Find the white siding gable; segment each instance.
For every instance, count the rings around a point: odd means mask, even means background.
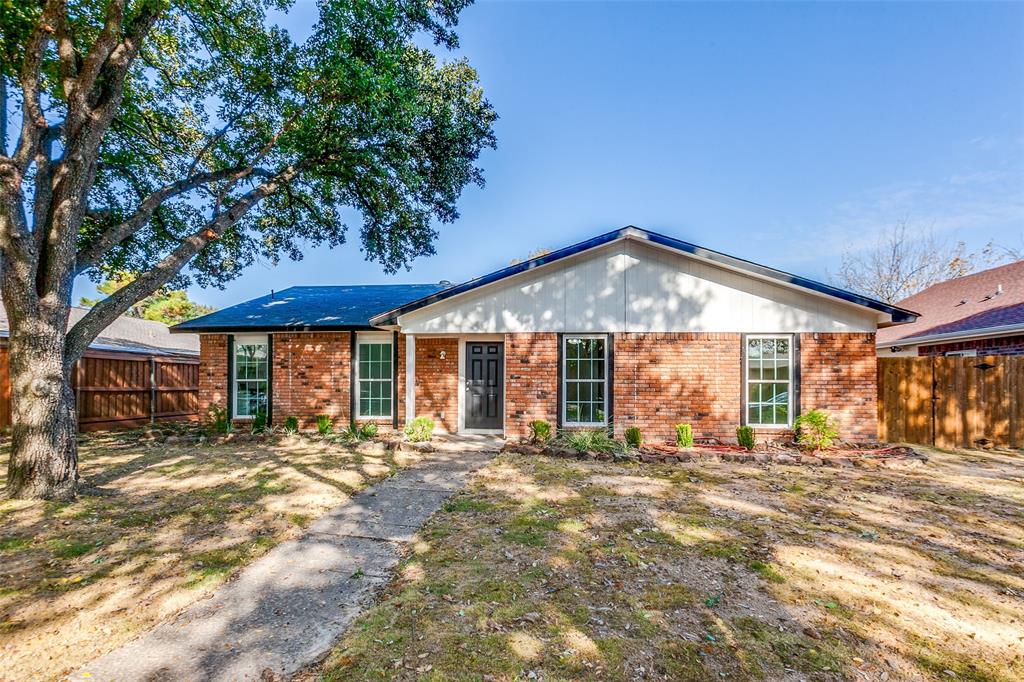
[[[832,298],[770,282],[687,255],[632,239],[624,239],[458,295],[401,316],[398,321],[404,333],[606,332],[745,332],[749,333],[865,331],[876,331],[877,312]]]

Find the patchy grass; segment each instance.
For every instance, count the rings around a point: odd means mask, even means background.
[[[825,469],[769,465],[626,466],[507,455],[496,459],[432,519],[379,602],[355,623],[327,661],[302,678],[329,680],[635,680],[1011,680],[1024,679],[1024,465],[1020,456],[981,452],[933,453],[927,467],[904,470]]]
[[[375,479],[388,475],[404,461],[358,454],[332,443],[313,443],[296,438],[280,444],[168,445],[140,446],[133,432],[87,436],[80,448],[81,471],[87,485],[76,502],[67,503],[0,500],[0,657],[4,662],[1,679],[55,680],[208,594],[241,567],[245,566]],[[7,467],[8,449],[0,446],[0,487]]]

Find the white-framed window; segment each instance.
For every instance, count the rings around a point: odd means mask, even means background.
[[[394,352],[393,339],[390,334],[371,334],[357,335],[356,387],[357,391],[356,401],[357,419],[391,418],[393,413],[393,384],[394,380],[393,363]]]
[[[793,343],[790,335],[747,335],[746,340],[744,375],[746,424],[756,427],[789,427],[792,422],[792,409]]]
[[[233,359],[233,418],[251,419],[261,412],[265,414],[267,409],[269,367],[268,348],[268,340],[266,336],[239,336],[234,338]]]
[[[606,398],[607,394],[607,337],[603,335],[564,335],[563,340],[563,424],[570,426],[603,426],[607,424]]]

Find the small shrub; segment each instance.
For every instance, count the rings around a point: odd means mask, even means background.
[[[640,448],[643,442],[642,431],[637,427],[630,427],[625,430],[625,440],[628,446],[635,448]]]
[[[358,433],[360,440],[368,440],[374,438],[378,433],[379,428],[376,423],[368,422],[365,423],[359,428]]]
[[[298,432],[299,426],[299,422],[297,416],[290,416],[285,418],[283,427],[285,432],[290,433],[294,433]]]
[[[251,424],[251,434],[261,434],[267,430],[267,414],[263,411],[258,411],[253,417]]]
[[[821,410],[812,410],[797,417],[795,421],[795,426],[797,433],[797,441],[800,446],[815,450],[820,450],[829,448],[839,435],[837,420],[828,413]]]
[[[435,426],[434,422],[431,418],[424,416],[414,418],[410,423],[405,426],[404,430],[405,438],[411,442],[424,442],[430,440]]]
[[[742,426],[738,426],[736,431],[738,443],[743,447],[749,451],[753,450],[755,446],[755,439],[753,427],[746,425]]]
[[[547,442],[551,437],[551,427],[550,423],[544,420],[534,420],[529,423],[529,427],[531,434],[531,440],[542,443]]]
[[[215,405],[211,405],[208,411],[208,428],[214,434],[228,434],[231,430],[231,421],[229,415],[228,410]]]
[[[606,430],[574,430],[563,432],[559,439],[563,445],[579,452],[599,452],[608,453],[621,449],[621,445],[608,436]]]
[[[322,435],[330,434],[333,430],[333,419],[330,415],[324,414],[319,414],[316,418],[318,433]]]
[[[334,442],[347,443],[355,442],[360,440],[360,431],[357,429],[350,428],[342,429],[335,434],[333,438]]]
[[[678,424],[676,427],[676,443],[678,447],[685,448],[691,448],[694,444],[692,428],[691,424]]]

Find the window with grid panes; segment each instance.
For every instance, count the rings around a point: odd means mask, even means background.
[[[265,413],[267,408],[268,376],[268,360],[267,343],[243,339],[235,341],[234,352],[234,417],[254,417],[259,413]]]
[[[789,426],[791,422],[792,372],[792,339],[788,336],[748,336],[746,343],[746,416],[748,426]]]
[[[359,418],[379,417],[386,418],[392,416],[393,349],[391,341],[358,341],[358,414]]]
[[[563,422],[568,425],[606,425],[605,397],[606,393],[606,338],[602,336],[565,336],[563,349],[564,363],[563,371],[564,383],[563,389],[564,403]]]

